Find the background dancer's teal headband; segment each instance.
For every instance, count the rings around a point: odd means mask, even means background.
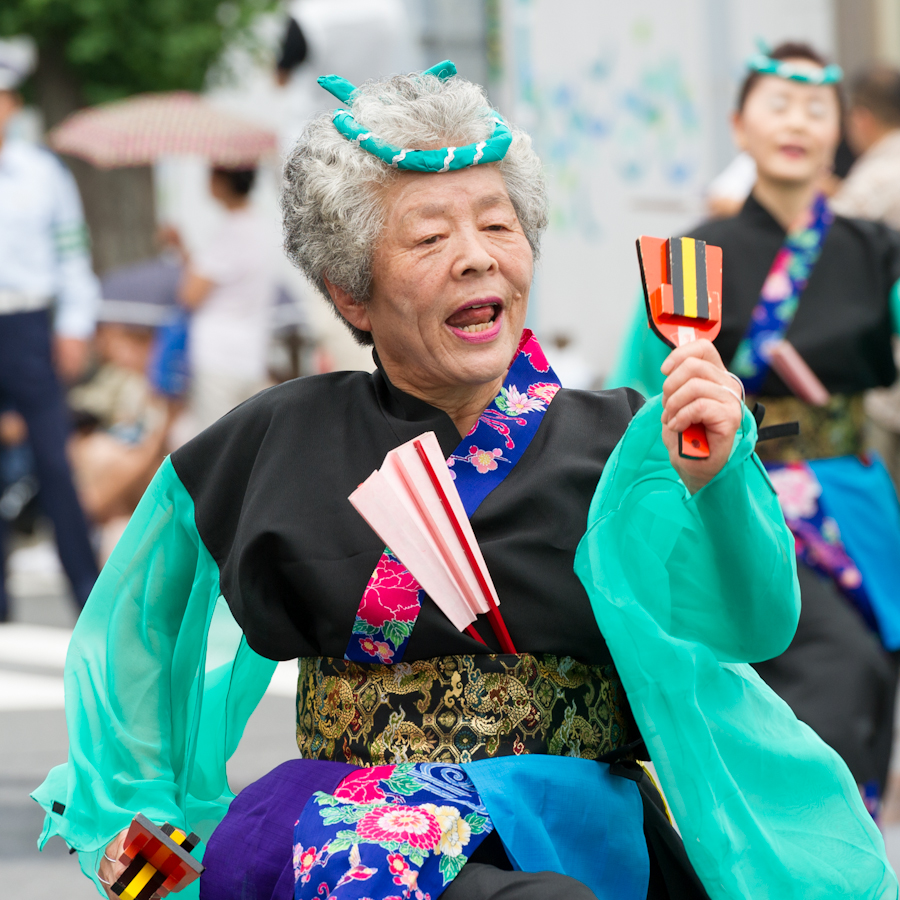
[[[491,138],[461,147],[448,147],[431,150],[418,150],[401,148],[382,140],[358,124],[349,110],[334,110],[332,118],[334,126],[342,136],[394,168],[424,172],[446,172],[503,159],[512,141],[512,133],[497,113],[491,113],[495,126]],[[334,74],[318,78],[319,85],[348,106],[352,106],[355,87],[347,80]],[[446,60],[426,70],[422,74],[435,76],[444,80],[456,74],[457,70],[453,62]]]
[[[822,67],[815,66],[811,61],[807,64],[800,65],[792,61],[775,59],[768,55],[769,51],[765,45],[760,43],[760,52],[751,57],[747,62],[748,69],[759,74],[772,75],[788,80],[817,85],[839,84],[843,78],[843,71],[840,66],[833,64]]]

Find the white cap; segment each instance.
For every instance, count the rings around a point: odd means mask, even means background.
[[[26,36],[20,36],[7,39],[0,39],[0,90],[15,90],[31,73],[35,68],[37,57],[35,45],[31,38]]]

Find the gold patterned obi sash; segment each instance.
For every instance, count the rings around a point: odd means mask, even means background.
[[[827,405],[820,407],[812,406],[792,396],[758,398],[766,410],[764,426],[793,421],[799,421],[800,435],[766,441],[757,446],[757,453],[763,462],[795,462],[861,454],[864,448],[863,435],[865,416],[862,394],[833,394]]]
[[[638,736],[615,666],[584,665],[568,657],[521,655],[448,656],[393,665],[363,664],[335,658],[306,658],[300,659],[297,712],[297,743],[302,756],[367,766],[408,762],[440,762],[458,764],[484,758],[532,753],[596,759],[628,744]]]

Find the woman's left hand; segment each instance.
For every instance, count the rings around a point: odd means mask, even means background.
[[[690,492],[694,493],[707,484],[722,468],[728,460],[736,433],[742,421],[743,409],[738,382],[728,373],[716,348],[709,340],[697,340],[677,348],[667,357],[660,370],[667,376],[663,386],[663,440],[669,452],[671,462]],[[680,457],[677,436],[692,424],[702,424],[706,429],[710,454],[704,461]]]
[[[112,900],[119,900],[119,896],[112,891],[112,887],[127,869],[127,864],[120,861],[124,850],[125,842],[129,829],[123,829],[106,847],[97,873],[107,895]],[[167,889],[161,888],[151,896],[151,900],[161,900],[170,893]]]

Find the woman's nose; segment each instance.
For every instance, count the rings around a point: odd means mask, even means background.
[[[788,110],[787,117],[788,125],[797,130],[805,130],[809,124],[810,118],[804,105],[796,103],[790,106]]]
[[[491,248],[488,235],[474,227],[461,230],[458,234],[458,248],[454,266],[457,275],[486,274],[497,268],[497,262]]]

